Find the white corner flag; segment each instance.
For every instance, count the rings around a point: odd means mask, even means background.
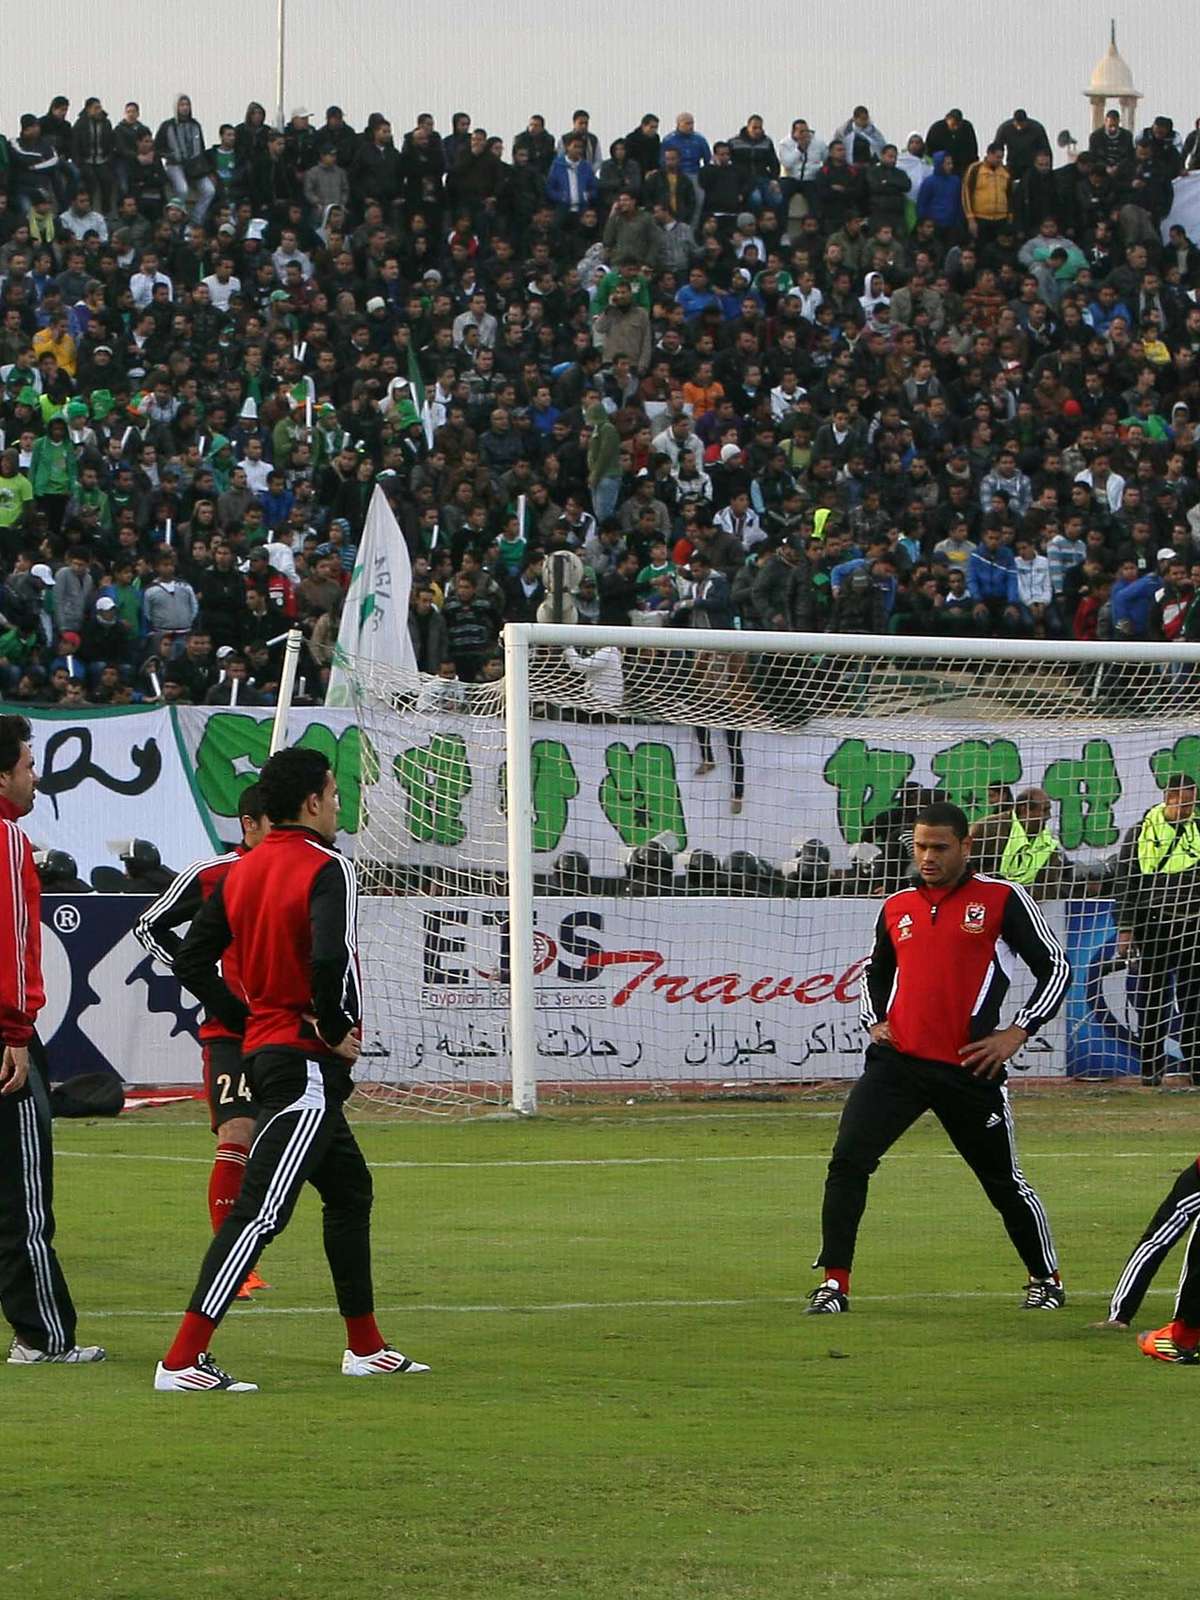
[[[418,669],[408,629],[412,570],[406,542],[382,487],[375,485],[349,588],[344,603],[325,704],[339,707],[353,703],[347,662],[358,657],[412,673],[415,685]]]

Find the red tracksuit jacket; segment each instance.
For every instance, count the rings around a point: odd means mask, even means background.
[[[193,921],[204,903],[215,891],[236,861],[248,853],[243,844],[220,856],[198,860],[183,870],[163,894],[142,915],[135,926],[135,935],[150,954],[169,970],[174,970],[174,962],[183,940],[174,930]],[[199,1036],[202,1041],[220,1038],[240,1038],[241,1034],[234,1034],[218,1019],[206,1014],[200,1025]],[[230,945],[221,958],[221,973],[227,985],[235,994],[240,992],[235,949]]]
[[[243,1033],[246,1056],[267,1048],[293,1050],[312,1057],[330,1056],[333,1047],[361,1023],[361,994],[356,933],[357,891],[352,865],[313,830],[295,825],[276,825],[261,844],[238,860],[202,906],[175,958],[176,975],[230,1030]],[[217,965],[232,940],[237,947],[237,994],[223,981]],[[314,1014],[317,1028],[304,1019]]]
[[[874,947],[861,987],[861,1014],[865,1028],[887,1019],[895,1048],[906,1055],[960,1066],[959,1048],[997,1029],[1002,1003],[1010,985],[1011,955],[1015,954],[1029,967],[1036,980],[1034,992],[1012,1020],[1032,1033],[1053,1018],[1065,995],[1071,972],[1064,953],[1034,901],[1022,887],[969,869],[965,878],[950,890],[913,886],[888,897],[878,917]]]
[[[40,881],[33,860],[32,846],[17,824],[18,813],[8,800],[0,798],[0,911],[0,1038],[6,1046],[26,1046],[33,1033],[36,1019],[46,1000],[41,965]]]

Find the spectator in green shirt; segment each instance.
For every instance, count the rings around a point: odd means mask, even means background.
[[[637,574],[638,593],[645,597],[659,578],[666,576],[674,580],[677,575],[677,569],[674,563],[669,560],[666,542],[660,538],[656,538],[651,541],[649,548],[649,561]]]
[[[33,498],[33,491],[29,480],[19,469],[19,459],[16,450],[5,450],[0,455],[0,552],[10,564],[20,546],[20,531],[28,519],[28,508]]]

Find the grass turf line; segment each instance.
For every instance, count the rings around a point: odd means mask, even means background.
[[[793,1297],[808,1290],[829,1120],[652,1114],[553,1115],[529,1124],[360,1126],[376,1180],[376,1276],[389,1337],[436,1368],[426,1379],[352,1382],[338,1375],[342,1331],[335,1314],[233,1315],[215,1341],[221,1361],[264,1386],[259,1396],[157,1397],[148,1384],[170,1326],[152,1316],[88,1320],[87,1307],[156,1311],[184,1303],[207,1236],[201,1165],[69,1158],[68,1151],[207,1158],[212,1141],[179,1113],[139,1113],[139,1123],[58,1126],[60,1245],[81,1310],[81,1335],[110,1343],[107,1366],[2,1371],[8,1497],[0,1595],[128,1600],[358,1600],[364,1592],[422,1600],[454,1596],[762,1600],[854,1589],[872,1596],[1078,1596],[1119,1585],[1127,1600],[1190,1595],[1200,1550],[1186,1460],[1200,1372],[1145,1362],[1127,1337],[1088,1332],[1101,1307],[1093,1298],[1043,1316],[1015,1311],[1022,1270],[970,1174],[955,1161],[891,1161],[875,1179],[856,1268],[857,1309],[840,1320],[803,1319]],[[1047,1202],[1070,1285],[1106,1286],[1187,1152],[1200,1148],[1200,1108],[1194,1100],[1116,1094],[1017,1102],[1022,1165]],[[330,1304],[314,1195],[264,1259],[267,1309]],[[435,1308],[582,1303],[581,1311],[471,1316]],[[945,1136],[927,1118],[896,1154],[945,1154]],[[1170,1302],[1160,1294],[1146,1304],[1145,1325],[1165,1319]],[[543,1166],[544,1160],[652,1164]]]

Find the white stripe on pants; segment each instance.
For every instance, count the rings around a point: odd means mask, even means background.
[[[324,1086],[319,1063],[308,1060],[306,1089],[298,1099],[272,1116],[257,1134],[250,1153],[248,1168],[266,1131],[281,1117],[298,1114],[297,1123],[284,1148],[257,1212],[242,1230],[209,1288],[202,1303],[202,1314],[216,1320],[220,1318],[246,1275],[260,1241],[272,1233],[291,1186],[315,1138],[326,1110]]]
[[[69,1347],[54,1294],[49,1246],[45,1236],[46,1218],[41,1166],[41,1141],[44,1134],[39,1124],[36,1104],[31,1093],[17,1107],[26,1207],[26,1246],[33,1274],[38,1308],[49,1337],[48,1354],[61,1353]]]

